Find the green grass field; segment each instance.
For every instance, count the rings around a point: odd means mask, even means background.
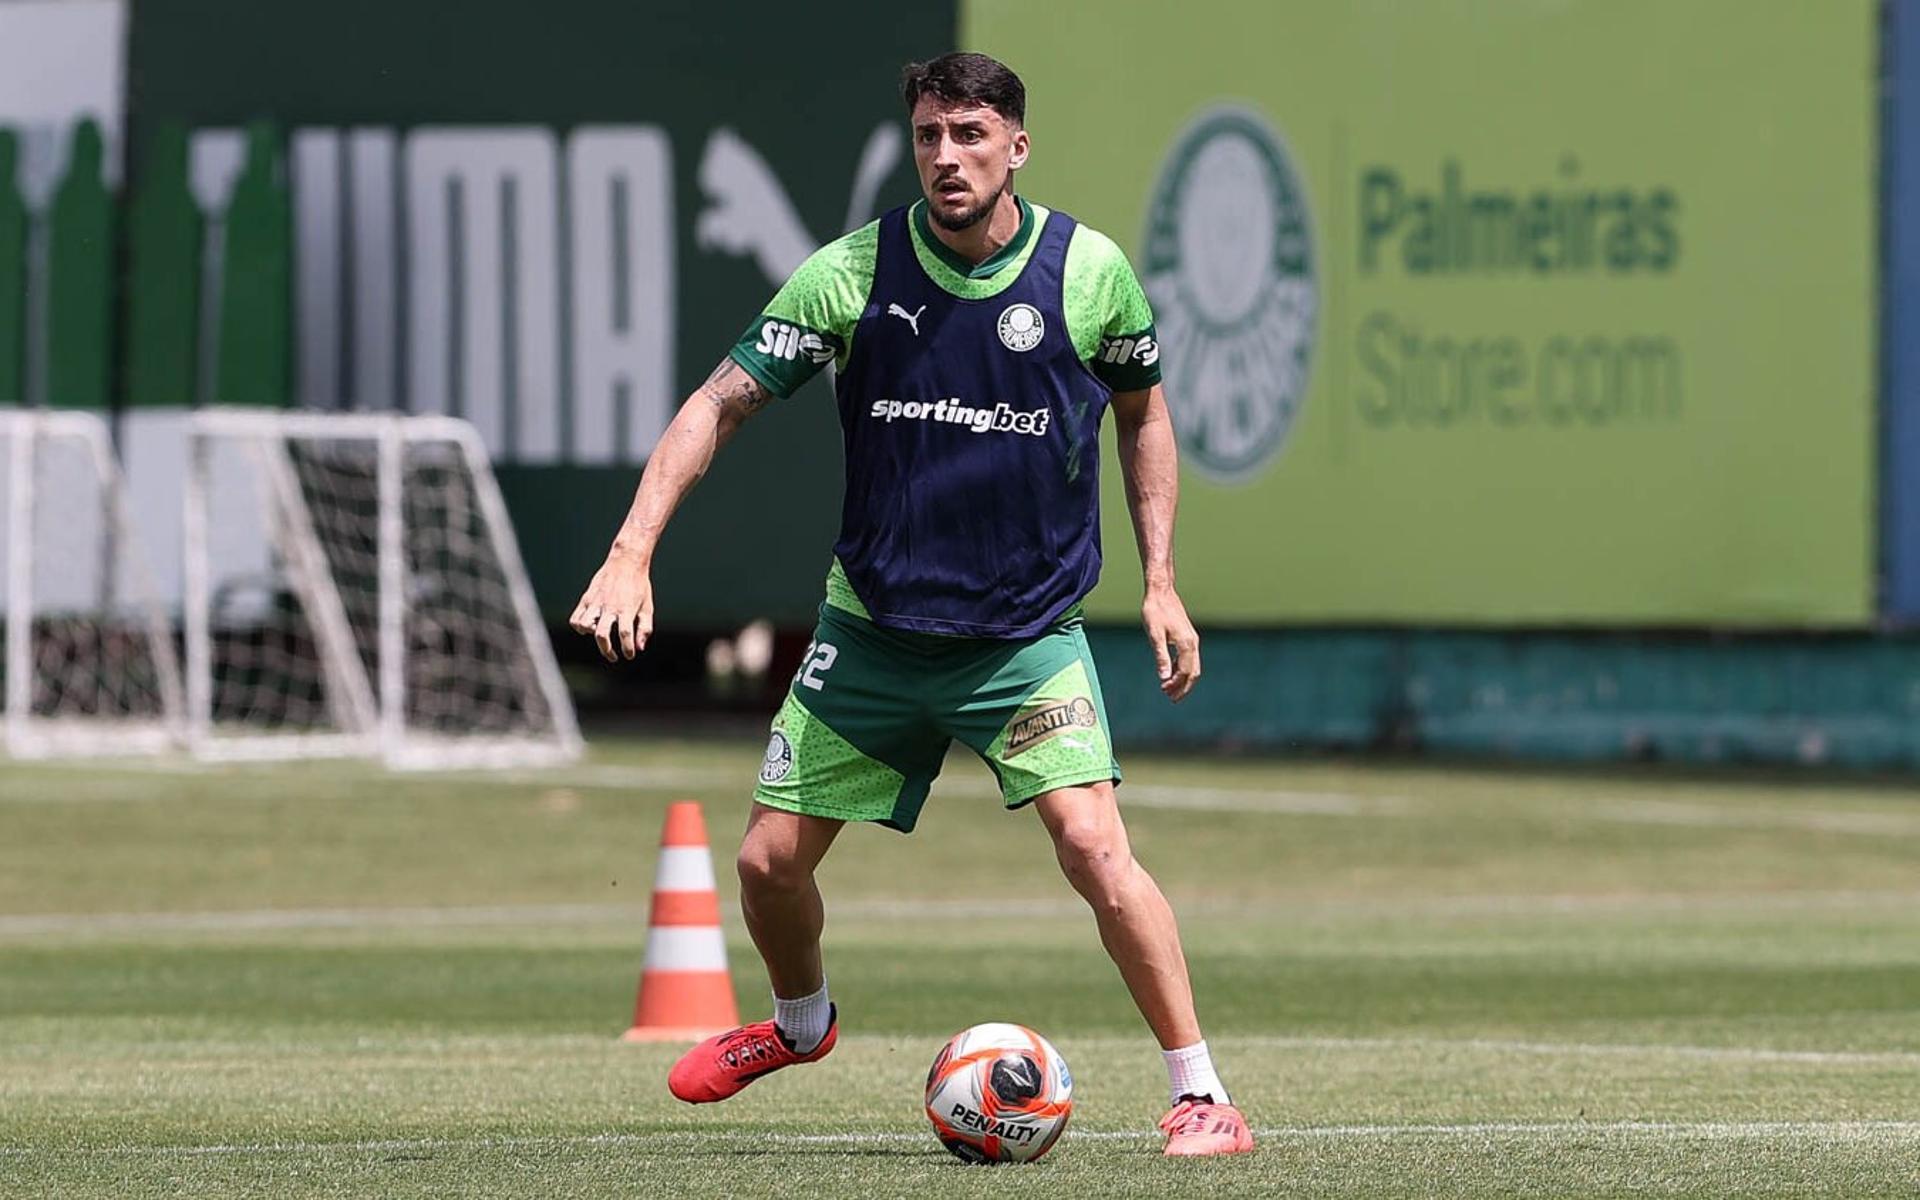
[[[1151,1125],[1166,1103],[1161,1063],[1032,813],[1001,814],[981,768],[955,758],[911,839],[875,827],[848,830],[826,865],[828,973],[844,1018],[841,1047],[821,1064],[777,1075],[723,1106],[680,1106],[663,1087],[675,1048],[625,1045],[661,813],[670,799],[702,799],[714,832],[736,987],[750,1017],[767,1010],[763,981],[732,904],[730,864],[759,742],[602,744],[589,764],[545,774],[404,778],[346,765],[175,771],[7,765],[0,772],[0,1196],[999,1196],[1912,1196],[1920,1191],[1920,788],[1132,757],[1124,796],[1137,850],[1180,909],[1202,1015],[1225,1076],[1262,1139],[1255,1156],[1212,1162],[1163,1161]],[[938,1148],[918,1107],[927,1062],[952,1030],[991,1018],[1035,1025],[1069,1057],[1077,1082],[1074,1124],[1055,1153],[1029,1168],[965,1168]]]

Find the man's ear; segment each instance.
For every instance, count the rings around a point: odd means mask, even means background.
[[[1013,136],[1009,164],[1009,170],[1019,170],[1028,159],[1030,151],[1030,139],[1027,131],[1023,128],[1015,131]]]

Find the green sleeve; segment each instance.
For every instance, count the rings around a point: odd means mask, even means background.
[[[1065,259],[1065,298],[1070,336],[1095,375],[1115,391],[1141,390],[1160,383],[1159,348],[1150,304],[1126,256],[1110,238],[1084,225],[1076,226]]]
[[[878,223],[871,223],[817,250],[802,263],[733,346],[729,356],[778,398],[789,397],[830,361],[844,367],[854,331],[871,290],[877,253]]]

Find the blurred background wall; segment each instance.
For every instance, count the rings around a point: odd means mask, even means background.
[[[1384,747],[1552,757],[1920,764],[1920,490],[1920,7],[1908,0],[1762,4],[1725,0],[1336,0],[1037,6],[992,0],[907,5],[380,3],[261,5],[236,0],[0,0],[0,402],[110,409],[158,558],[176,536],[179,413],[203,403],[452,412],[476,422],[496,458],[541,602],[557,628],[603,551],[659,429],[809,250],[917,193],[894,86],[899,64],[961,46],[996,53],[1026,77],[1035,154],[1021,186],[1117,238],[1150,290],[1183,451],[1180,589],[1206,634],[1207,681],[1186,706],[1163,704],[1136,628],[1138,571],[1118,479],[1106,488],[1107,578],[1090,603],[1114,724],[1123,739],[1278,747]],[[585,705],[767,708],[806,639],[836,523],[840,444],[825,380],[766,412],[721,458],[670,530],[656,569],[662,638],[639,668],[572,672]],[[706,649],[755,619],[779,630],[772,670],[747,682],[709,676]]]

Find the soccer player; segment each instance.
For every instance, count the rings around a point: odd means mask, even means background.
[[[823,1059],[838,1037],[819,946],[825,911],[813,873],[847,820],[874,821],[909,833],[953,738],[964,742],[992,767],[1008,809],[1034,805],[1070,883],[1093,907],[1102,941],[1162,1049],[1174,1104],[1161,1123],[1169,1156],[1250,1151],[1254,1139],[1216,1072],[1198,1023],[1174,915],[1154,881],[1134,859],[1115,797],[1120,776],[1079,608],[1099,573],[1098,426],[1110,407],[1146,587],[1142,613],[1164,694],[1179,702],[1202,674],[1197,634],[1173,585],[1177,461],[1148,302],[1124,254],[1105,236],[1015,194],[1013,177],[1030,156],[1022,81],[986,55],[957,53],[905,68],[902,86],[923,198],[825,246],[803,263],[673,420],[647,463],[630,511],[570,620],[611,662],[643,649],[654,623],[650,563],[663,526],[718,451],[751,415],[833,363],[847,469],[842,519],[815,638],[775,720],[737,863],[745,920],[773,985],[774,1017],[705,1041],[682,1057],[669,1074],[671,1092],[692,1104],[723,1100],[772,1070]]]

